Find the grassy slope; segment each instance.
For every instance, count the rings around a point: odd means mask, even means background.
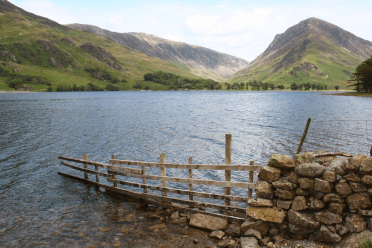
[[[59,84],[70,85],[86,85],[90,82],[102,88],[106,86],[108,82],[99,80],[92,77],[83,69],[87,68],[98,67],[108,71],[114,76],[120,79],[127,79],[128,83],[119,83],[118,85],[124,89],[131,90],[136,80],[142,80],[144,74],[161,70],[162,71],[168,72],[191,78],[196,78],[196,76],[172,64],[153,57],[150,57],[140,52],[118,44],[106,38],[82,31],[72,30],[65,31],[55,28],[46,27],[35,20],[24,17],[18,13],[11,13],[9,12],[4,14],[0,13],[0,44],[13,52],[17,58],[17,62],[13,61],[10,62],[11,67],[7,67],[1,66],[11,72],[14,67],[21,69],[20,75],[44,76],[51,84],[54,91]],[[114,55],[117,60],[122,63],[124,70],[120,72],[93,58],[76,46],[87,41],[91,41],[105,48]],[[59,69],[50,65],[49,61],[50,57],[47,53],[38,51],[39,44],[35,41],[39,39],[47,39],[53,42],[56,47],[61,51],[61,57],[52,56],[59,61],[65,61],[63,68]],[[36,64],[29,59],[24,58],[25,53],[35,53],[41,63]],[[148,83],[151,90],[160,90],[167,89],[167,86],[153,83]],[[27,84],[37,91],[43,91],[47,89],[48,85],[34,84]],[[0,90],[11,90],[5,83],[5,79],[0,77]],[[78,45],[74,46],[59,40],[67,36]],[[26,48],[24,52],[21,47]]]
[[[299,84],[308,82],[323,85],[327,85],[330,89],[337,85],[342,89],[351,89],[347,87],[348,76],[344,71],[354,72],[357,65],[358,65],[363,61],[351,53],[327,40],[323,37],[320,38],[329,45],[326,51],[318,49],[325,46],[315,41],[306,46],[306,50],[302,52],[300,48],[302,43],[297,44],[297,46],[294,50],[294,54],[291,55],[292,58],[300,58],[299,60],[288,65],[276,72],[272,73],[274,69],[279,65],[288,53],[282,55],[274,60],[267,63],[256,66],[250,72],[245,75],[240,75],[230,79],[231,82],[257,80],[265,82],[274,82],[278,84],[284,84],[288,87],[291,83],[295,83]],[[301,64],[301,62],[309,62],[317,66],[324,75],[321,76],[317,75],[315,70],[310,71],[308,76],[298,70],[295,76],[290,74],[293,68]]]

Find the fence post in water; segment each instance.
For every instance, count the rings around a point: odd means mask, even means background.
[[[89,180],[89,176],[87,172],[84,172],[84,179],[85,179]],[[88,168],[88,164],[87,163],[83,163],[83,166],[86,170]],[[83,159],[86,160],[88,159],[86,153],[84,156],[83,154]]]
[[[231,165],[231,141],[232,135],[230,134],[226,134],[226,138],[225,153],[225,164],[228,165],[226,166]],[[231,181],[231,170],[225,170],[225,181]],[[230,195],[230,187],[225,187],[225,195]],[[230,200],[225,199],[225,205],[230,206]]]
[[[116,180],[117,179],[117,175],[113,175],[113,179]],[[114,182],[114,187],[117,187],[117,182]],[[115,155],[112,155],[112,159],[115,159]],[[113,165],[115,165],[115,162],[112,162]]]
[[[99,172],[98,165],[95,165],[95,171],[97,172],[96,177],[96,182],[100,182],[99,177],[98,170]]]
[[[249,171],[249,183],[253,183],[254,175],[254,171]],[[253,191],[252,189],[248,189],[248,198],[251,199],[252,197],[252,191]],[[254,161],[250,161],[250,165],[254,165]]]
[[[142,175],[145,175],[146,173],[145,167],[146,166],[142,165]],[[143,178],[143,184],[146,184],[146,178]],[[143,189],[144,193],[147,193],[147,189],[145,188]],[[142,162],[144,162],[143,158],[141,161]]]
[[[160,156],[160,163],[163,164],[165,163],[165,153],[161,153]],[[166,176],[166,169],[165,167],[161,167],[161,176],[164,177]],[[167,185],[166,181],[162,181],[161,184],[162,187],[165,188],[167,187]],[[164,192],[163,190],[162,195],[163,196],[167,196],[167,192]]]
[[[311,118],[308,118],[305,129],[303,134],[299,145],[297,150],[296,154],[299,154],[301,152],[302,146],[306,137],[308,130],[311,120]]]
[[[191,169],[189,169],[189,178],[192,179],[193,177],[193,170]],[[189,191],[193,191],[193,185],[191,182],[189,185]],[[192,201],[193,200],[193,196],[190,192],[189,199],[190,200]],[[192,157],[189,157],[189,164],[192,164]]]

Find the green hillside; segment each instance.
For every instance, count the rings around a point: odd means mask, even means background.
[[[265,59],[242,71],[234,75],[230,80],[231,82],[242,81],[251,81],[256,80],[266,82],[274,83],[278,85],[283,84],[288,88],[290,84],[294,83],[299,84],[307,83],[325,85],[332,89],[336,86],[340,86],[340,89],[347,89],[347,81],[351,73],[355,72],[355,68],[364,60],[346,50],[334,44],[325,38],[310,31],[306,38],[296,43],[294,47],[284,52],[279,56],[272,59]]]
[[[6,83],[11,78],[15,82],[19,82],[19,88],[34,91],[47,91],[50,86],[54,92],[58,87],[67,89],[76,85],[75,89],[80,89],[80,85],[87,88],[89,83],[94,85],[101,89],[110,88],[125,90],[139,89],[132,87],[139,81],[143,81],[143,74],[161,71],[168,72],[188,78],[197,78],[197,77],[173,64],[149,56],[125,46],[118,44],[107,38],[82,31],[69,29],[59,25],[46,25],[45,20],[33,18],[20,12],[5,12],[0,14],[0,90],[6,91],[13,90]],[[154,90],[161,90],[168,89],[167,86],[146,81],[147,89]],[[115,87],[106,86],[110,85]]]

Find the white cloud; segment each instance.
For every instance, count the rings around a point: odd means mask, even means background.
[[[195,15],[188,18],[187,18],[185,22],[187,27],[192,31],[198,33],[213,33],[213,32],[218,24],[218,20],[221,17],[217,16],[207,16]]]

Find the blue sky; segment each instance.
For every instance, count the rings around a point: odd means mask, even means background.
[[[334,24],[362,38],[372,41],[372,1],[363,1],[359,0],[349,1],[320,0],[306,1],[299,0],[279,1],[270,0],[258,1],[199,1],[194,0],[182,1],[140,1],[125,1],[113,0],[99,1],[95,0],[91,1],[53,0],[9,0],[14,4],[28,11],[54,20],[62,24],[75,23],[89,24],[117,32],[143,32],[172,40],[181,41],[191,44],[203,46],[221,52],[233,55],[251,61],[264,51],[271,42],[276,34],[282,33],[288,28],[310,17],[316,17]]]

